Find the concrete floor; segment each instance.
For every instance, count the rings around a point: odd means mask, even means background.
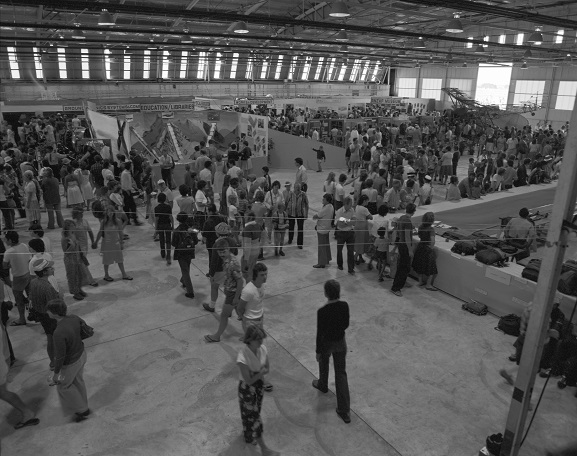
[[[494,330],[497,320],[492,316],[477,317],[461,310],[461,302],[441,292],[427,292],[413,286],[400,299],[389,293],[390,282],[378,283],[375,274],[362,265],[354,278],[336,269],[335,262],[325,271],[310,268],[316,261],[316,238],[311,220],[306,224],[305,249],[287,248],[287,256],[281,260],[265,253],[269,274],[266,298],[266,344],[270,350],[272,393],[266,393],[263,410],[265,440],[284,455],[354,455],[451,456],[476,455],[489,434],[503,431],[512,390],[497,373],[500,368],[513,366],[506,359],[512,350],[513,338]],[[193,301],[184,297],[178,282],[178,265],[167,267],[160,257],[158,244],[153,242],[150,226],[128,227],[129,239],[124,263],[135,281],[100,282],[100,287],[87,289],[89,298],[78,304],[67,295],[70,311],[84,317],[96,330],[95,336],[87,341],[88,359],[85,376],[93,415],[82,424],[74,424],[61,412],[55,388],[47,386],[48,366],[43,333],[39,325],[9,329],[18,360],[10,375],[9,389],[16,392],[37,411],[41,425],[17,431],[11,429],[19,417],[4,403],[0,403],[2,455],[213,455],[230,456],[259,454],[258,450],[244,446],[236,392],[238,375],[235,360],[242,326],[233,318],[220,344],[205,344],[203,335],[215,331],[218,316],[206,313],[201,306],[209,294],[206,253],[201,247],[191,274],[197,296]],[[314,350],[317,309],[325,303],[321,285],[329,278],[338,278],[351,309],[351,325],[348,331],[348,369],[352,408],[352,423],[346,426],[335,413],[334,382],[328,395],[323,395],[309,385],[318,373]],[[560,390],[550,381],[521,454],[529,456],[544,455],[544,450],[568,443],[577,428],[577,403],[572,389]],[[318,211],[324,173],[309,173],[311,208]],[[103,278],[98,253],[89,256],[94,277]],[[61,253],[56,253],[58,279],[67,291]],[[274,171],[273,178],[294,180],[294,170]],[[59,245],[59,231],[48,233],[54,247]],[[540,394],[544,381],[538,378],[535,391]],[[95,230],[97,225],[91,215],[87,217]],[[119,278],[118,270],[111,268],[112,277]]]

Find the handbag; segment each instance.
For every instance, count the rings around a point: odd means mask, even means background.
[[[491,246],[490,248],[484,250],[478,251],[475,255],[475,259],[482,263],[487,265],[504,266],[506,255],[500,250]]]
[[[94,329],[90,326],[82,319],[78,317],[80,321],[80,331],[81,339],[84,340],[93,336],[94,334]]]
[[[518,337],[520,333],[521,318],[514,314],[510,314],[503,316],[499,319],[497,327],[495,327],[496,330],[500,330],[506,334]]]

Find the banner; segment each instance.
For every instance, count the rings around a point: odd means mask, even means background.
[[[274,99],[271,97],[247,97],[243,98],[237,97],[234,101],[235,106],[236,105],[259,105],[263,104],[266,105],[270,104],[274,104]]]
[[[91,111],[106,112],[164,112],[206,110],[211,109],[210,100],[194,100],[190,102],[175,103],[127,104],[118,104],[96,105],[93,103],[88,101],[86,102],[91,104],[88,106]],[[76,111],[83,111],[83,105],[75,105],[73,106],[63,106],[63,111],[67,112]]]

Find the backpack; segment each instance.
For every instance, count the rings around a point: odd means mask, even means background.
[[[577,274],[574,270],[570,270],[561,273],[557,287],[558,291],[564,294],[573,296],[577,296]]]
[[[472,302],[462,304],[462,309],[467,311],[473,314],[480,316],[486,315],[488,312],[488,308],[486,305],[473,300],[470,301]]]
[[[484,250],[478,251],[475,256],[475,259],[482,263],[487,265],[504,266],[506,255],[500,250],[496,248],[491,247]]]
[[[365,147],[362,156],[362,160],[365,161],[370,161],[372,157],[371,152],[369,147]]]
[[[467,240],[460,240],[455,243],[451,249],[451,252],[458,254],[465,255],[474,255],[477,250],[475,241]]]
[[[182,235],[177,246],[177,250],[183,253],[188,253],[192,254],[192,258],[195,258],[195,247],[198,243],[198,234],[197,236],[198,231],[194,229],[190,229],[182,233]]]
[[[509,314],[504,316],[499,319],[497,327],[495,329],[503,332],[506,334],[518,337],[520,334],[520,330],[521,318],[514,314]]]
[[[493,434],[487,437],[486,442],[486,448],[490,455],[495,456],[500,455],[503,441],[503,435],[500,433],[496,434]]]

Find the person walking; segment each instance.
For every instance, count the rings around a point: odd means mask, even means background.
[[[124,243],[123,234],[123,223],[117,216],[115,209],[108,203],[96,239],[92,247],[96,250],[99,240],[102,239],[101,249],[104,272],[104,280],[110,282],[114,280],[109,274],[109,266],[114,263],[118,263],[119,268],[122,274],[122,280],[133,280],[132,276],[128,276],[124,268],[122,248]]]
[[[258,326],[250,325],[247,329],[243,338],[244,346],[239,352],[237,358],[237,365],[239,369],[239,376],[238,395],[243,429],[244,439],[247,444],[259,444],[263,456],[280,456],[280,453],[269,448],[265,443],[262,436],[263,432],[263,426],[261,416],[262,404],[264,393],[264,377],[269,371],[270,367],[267,348],[262,342],[266,336],[265,332]]]
[[[56,222],[59,228],[63,228],[63,218],[61,210],[61,202],[59,190],[59,181],[54,176],[51,168],[47,168],[44,172],[44,177],[42,178],[41,185],[42,193],[48,217],[47,229],[55,229],[55,213],[56,215]]]
[[[192,299],[195,295],[190,275],[190,266],[191,262],[195,257],[195,247],[198,243],[198,231],[191,228],[187,224],[189,216],[186,212],[180,212],[176,218],[179,224],[172,234],[172,244],[175,248],[174,253],[174,258],[178,263],[181,270],[181,276],[180,281],[182,285],[186,290],[185,296]]]
[[[18,233],[15,231],[7,231],[5,235],[5,240],[8,247],[4,255],[2,269],[6,270],[11,269],[12,275],[12,287],[19,315],[19,319],[12,322],[10,326],[22,326],[26,325],[25,309],[26,301],[24,295],[24,291],[28,291],[30,282],[29,267],[30,253],[27,245],[20,242]]]
[[[166,264],[171,266],[171,238],[174,222],[172,214],[172,208],[166,202],[166,196],[164,193],[160,193],[157,198],[158,204],[154,210],[156,231],[159,235],[160,241],[160,250],[162,259],[166,259]]]
[[[87,273],[87,267],[82,258],[81,247],[76,237],[76,225],[73,220],[65,220],[62,232],[61,246],[64,253],[64,262],[67,280],[70,294],[72,294],[74,299],[79,300],[83,300],[87,295],[82,289],[82,285],[91,281]]]
[[[268,272],[267,266],[263,263],[257,263],[253,270],[252,281],[245,285],[242,291],[237,311],[239,316],[242,320],[243,332],[246,333],[247,328],[252,325],[257,326],[263,329],[264,315],[264,306],[263,301],[265,293],[264,284],[266,283]],[[264,390],[268,392],[273,391],[273,385],[263,378],[264,386]]]
[[[391,291],[397,296],[402,297],[401,289],[404,287],[411,287],[407,284],[407,280],[411,267],[411,259],[413,256],[413,248],[414,244],[413,235],[413,227],[411,219],[416,210],[416,205],[412,203],[408,203],[406,209],[406,213],[400,217],[397,223],[396,232],[395,247],[398,252],[397,268]]]
[[[168,150],[164,149],[161,156],[159,157],[159,161],[161,172],[161,177],[167,184],[169,189],[172,189],[174,185],[172,181],[172,171],[175,166],[174,160],[172,156],[168,155]]]
[[[324,285],[324,293],[327,300],[326,304],[317,311],[316,358],[319,365],[319,380],[312,380],[312,386],[323,393],[328,393],[329,364],[331,356],[333,357],[337,404],[336,413],[347,424],[351,422],[350,413],[350,399],[346,369],[346,360],[347,348],[345,332],[349,325],[349,307],[347,301],[341,301],[340,296],[341,287],[339,282],[335,280],[328,280]]]
[[[0,325],[0,399],[15,408],[21,414],[21,419],[13,428],[17,430],[25,427],[38,425],[40,421],[35,415],[34,411],[25,404],[18,395],[12,392],[7,390],[8,374],[10,366],[7,361],[8,357],[8,343],[7,334],[4,325]]]
[[[79,316],[67,314],[67,306],[62,299],[54,299],[47,304],[47,314],[57,322],[53,335],[54,345],[54,371],[52,382],[57,385],[57,389],[62,407],[74,413],[74,421],[78,423],[85,420],[91,412],[88,406],[88,401],[86,387],[83,377],[83,372],[87,357],[83,342],[81,327],[87,324]]]
[[[230,245],[228,240],[221,238],[215,242],[213,248],[223,260],[224,282],[224,286],[225,300],[221,314],[219,326],[217,332],[214,334],[205,335],[204,338],[208,343],[220,342],[220,337],[227,327],[229,318],[232,314],[232,312],[238,305],[243,285],[243,280],[241,268],[237,260],[232,254]],[[207,309],[203,304],[204,309],[213,312],[214,308]]]
[[[347,247],[347,262],[349,274],[354,274],[354,266],[355,262],[354,251],[354,246],[355,238],[354,229],[356,220],[355,216],[355,212],[352,208],[352,198],[348,196],[344,198],[344,205],[340,209],[336,211],[335,217],[336,221],[336,227],[335,234],[337,241],[337,264],[339,270],[343,270],[343,255],[342,253],[345,243]]]
[[[317,264],[313,265],[313,268],[325,268],[332,259],[329,236],[335,212],[332,202],[332,195],[325,193],[322,202],[323,206],[321,210],[311,218],[317,221],[315,229],[317,233],[318,247],[318,257]]]
[[[308,181],[307,171],[303,164],[303,159],[299,157],[295,158],[295,163],[297,170],[295,180],[295,187],[299,183],[303,191],[307,191]]]
[[[25,196],[25,206],[27,218],[29,224],[36,222],[40,224],[41,220],[40,202],[40,195],[41,193],[40,186],[35,179],[32,171],[27,171],[23,173],[23,184]]]

